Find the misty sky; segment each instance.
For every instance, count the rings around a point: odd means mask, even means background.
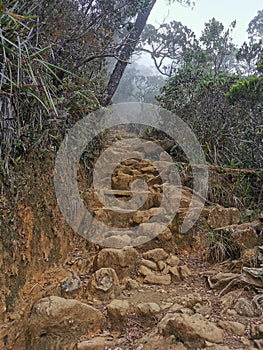
[[[195,0],[195,6],[193,10],[189,7],[185,7],[175,2],[175,3],[168,6],[166,0],[158,0],[150,16],[148,22],[156,26],[164,21],[169,22],[172,20],[179,21],[186,25],[195,32],[198,37],[199,37],[204,26],[204,23],[209,21],[213,17],[223,23],[226,28],[234,20],[238,20],[233,34],[234,40],[237,45],[241,45],[247,39],[247,35],[246,31],[249,23],[257,14],[258,11],[263,9],[263,1],[261,0]]]
[[[167,0],[158,0],[154,7],[147,22],[157,27],[160,24],[164,22],[169,22],[173,20],[179,21],[194,31],[198,38],[204,28],[204,24],[214,17],[219,21],[227,28],[236,19],[236,26],[233,32],[233,38],[234,42],[237,46],[241,46],[244,41],[247,41],[247,30],[249,22],[256,16],[258,11],[263,9],[263,0],[195,0],[195,5],[193,9],[183,6],[176,2],[170,5],[167,5]],[[138,61],[138,63],[151,68],[155,71],[154,65],[149,55],[147,54],[142,54]]]

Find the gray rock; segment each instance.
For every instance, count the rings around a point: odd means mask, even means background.
[[[239,298],[235,304],[234,307],[234,309],[239,315],[249,317],[254,317],[256,316],[254,308],[251,302],[244,298]]]
[[[206,319],[202,316],[198,314],[191,315],[183,314],[179,314],[169,315],[159,323],[159,331],[163,336],[176,335],[177,339],[181,341],[188,347],[192,349],[204,347],[206,341],[212,342],[217,344],[224,342],[224,334],[223,330],[219,328],[214,324]]]
[[[99,252],[94,261],[93,267],[95,271],[101,268],[106,267],[113,268],[116,272],[119,278],[123,278],[129,276],[130,273],[135,272],[135,270],[138,258],[138,252],[132,247],[125,247],[121,249],[107,248],[103,249]]]
[[[129,302],[126,300],[121,300],[115,299],[108,305],[107,306],[107,313],[109,317],[111,324],[112,329],[121,329],[125,324],[127,320],[127,315],[129,311],[129,306],[130,308]]]
[[[120,295],[121,291],[119,280],[117,275],[114,269],[110,268],[101,268],[92,275],[88,283],[87,290],[87,295],[88,299],[95,299],[103,301],[107,300],[114,299],[119,295]]]
[[[136,306],[135,308],[136,312],[144,316],[150,316],[157,313],[161,311],[161,309],[159,305],[158,304],[149,302],[150,303],[141,303],[137,305]]]
[[[62,344],[68,343],[79,336],[93,334],[101,330],[105,323],[105,316],[98,310],[89,305],[83,303],[76,300],[63,298],[55,296],[52,296],[41,299],[36,303],[34,305],[26,326],[28,331],[27,336],[27,348],[40,349],[40,344],[46,348],[53,349],[52,338],[56,338],[57,344],[60,344],[60,348],[64,348]]]
[[[79,289],[81,285],[81,281],[77,274],[73,271],[70,271],[70,275],[61,281],[61,286],[62,292],[69,293]]]
[[[171,284],[171,276],[170,274],[164,275],[150,274],[146,276],[144,280],[144,283],[151,284],[163,285],[167,285]]]
[[[156,248],[148,251],[144,253],[143,254],[143,258],[149,260],[153,260],[151,261],[157,262],[161,260],[165,260],[168,256],[168,254],[164,249],[160,248]]]

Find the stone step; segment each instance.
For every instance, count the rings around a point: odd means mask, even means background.
[[[101,221],[110,226],[122,227],[126,228],[138,225],[142,223],[147,223],[152,217],[156,216],[165,210],[162,208],[151,208],[147,210],[127,210],[117,207],[105,207],[101,208],[94,208],[90,211],[93,212],[94,217]]]
[[[114,210],[118,210],[118,208],[122,210],[126,208],[131,210],[131,211],[140,209],[147,210],[153,207],[159,207],[162,201],[163,196],[161,192],[143,191],[116,190],[106,189],[100,189],[97,194],[102,204],[109,206]]]
[[[100,192],[105,194],[103,195],[109,196],[124,197],[132,197],[133,195],[140,194],[148,194],[152,192],[146,191],[138,191],[120,190],[114,190],[103,188],[99,190],[102,191]]]

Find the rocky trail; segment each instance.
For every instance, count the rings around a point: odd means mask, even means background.
[[[173,201],[181,202],[175,218],[164,230],[159,220],[154,220],[155,215],[164,210],[159,208],[164,191],[161,176],[165,174],[168,179],[173,179],[172,166],[164,157],[151,164],[143,159],[143,153],[147,148],[147,142],[135,149],[133,158],[124,161],[115,169],[111,181],[112,189],[101,188],[101,196],[110,200],[118,198],[125,206],[134,195],[140,203],[147,194],[147,200],[138,211],[122,212],[120,207],[117,211],[102,204],[93,188],[87,190],[79,185],[85,203],[96,219],[113,226],[110,232],[94,232],[92,224],[86,238],[92,238],[94,233],[101,244],[95,244],[93,250],[89,251],[76,241],[74,250],[60,266],[55,266],[27,281],[19,293],[20,298],[13,313],[6,314],[0,327],[0,349],[29,350],[77,349],[82,350],[161,350],[196,350],[263,349],[263,217],[259,215],[253,220],[244,222],[237,208],[206,203],[199,220],[186,236],[180,232],[180,227],[189,210],[191,200],[197,205],[201,200],[185,184],[172,187]],[[142,179],[147,182],[148,190],[131,191],[132,182]],[[139,227],[138,231],[122,234],[118,228]],[[111,160],[120,150],[112,148]],[[163,171],[160,175],[156,169],[161,164]]]

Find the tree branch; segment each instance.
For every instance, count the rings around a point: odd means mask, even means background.
[[[129,34],[127,42],[122,49],[120,53],[120,59],[116,64],[111,76],[103,97],[100,103],[104,106],[108,105],[116,91],[127,65],[131,57],[140,38],[142,32],[145,27],[148,18],[157,0],[152,0],[149,4],[147,8],[140,10],[137,16],[134,26],[133,30]]]

